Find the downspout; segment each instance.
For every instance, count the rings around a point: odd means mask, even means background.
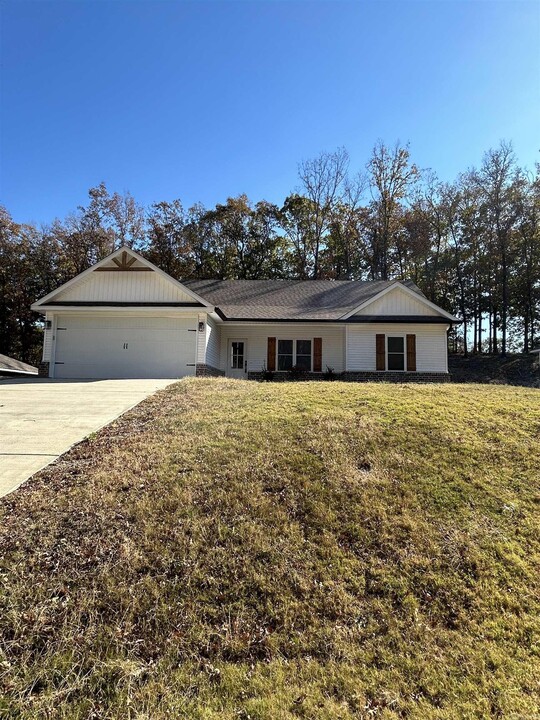
[[[57,314],[53,314],[52,319],[52,334],[51,349],[49,365],[49,378],[55,379],[55,362],[56,354],[57,332]]]
[[[446,346],[445,351],[446,349],[445,355],[446,373],[450,372],[449,371],[448,361],[449,349],[449,334],[452,328],[452,324],[450,323],[447,328],[446,335]]]

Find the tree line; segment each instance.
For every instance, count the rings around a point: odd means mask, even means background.
[[[413,279],[430,300],[463,319],[454,336],[455,349],[464,352],[502,354],[512,351],[529,352],[540,334],[540,164],[531,172],[518,165],[511,144],[504,142],[484,154],[481,166],[463,171],[453,183],[442,182],[432,170],[422,170],[412,161],[409,145],[376,143],[364,169],[352,172],[348,152],[342,148],[305,161],[298,166],[298,187],[285,198],[282,206],[263,200],[253,203],[244,194],[208,209],[198,203],[186,209],[180,200],[158,202],[145,209],[129,194],[111,193],[103,182],[89,191],[88,203],[65,218],[42,227],[14,222],[7,210],[0,207],[0,352],[32,363],[40,360],[41,328],[38,316],[30,310],[31,303],[124,244],[132,247],[175,278],[263,279],[276,278],[355,280]]]

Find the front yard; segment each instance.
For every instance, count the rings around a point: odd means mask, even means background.
[[[193,378],[168,387],[80,445],[0,503],[0,716],[4,718],[249,720],[392,718],[438,719],[499,717],[520,719],[540,717],[540,397],[537,390],[503,386],[316,383],[265,384]]]

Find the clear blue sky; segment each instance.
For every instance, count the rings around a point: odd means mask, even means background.
[[[480,162],[483,152],[504,138],[512,141],[520,162],[531,167],[540,157],[540,2],[483,0],[374,2],[229,2],[79,1],[63,2],[2,0],[1,15],[0,200],[19,222],[49,222],[86,202],[88,188],[104,180],[111,191],[129,190],[143,204],[180,197],[186,206],[198,200],[209,206],[245,191],[252,200],[267,199],[278,203],[297,185],[297,162],[343,145],[350,151],[353,167],[362,168],[376,139],[410,141],[414,160],[422,167],[433,167],[443,179],[453,179],[458,172]]]

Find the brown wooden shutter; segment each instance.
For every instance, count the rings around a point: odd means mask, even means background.
[[[416,371],[416,334],[407,334],[406,338],[407,342],[407,371]]]
[[[318,337],[313,339],[313,372],[322,372],[322,338]]]
[[[385,346],[385,334],[376,334],[376,367],[377,371],[383,371],[386,369]]]
[[[268,337],[267,352],[267,370],[273,372],[276,368],[276,337]]]

